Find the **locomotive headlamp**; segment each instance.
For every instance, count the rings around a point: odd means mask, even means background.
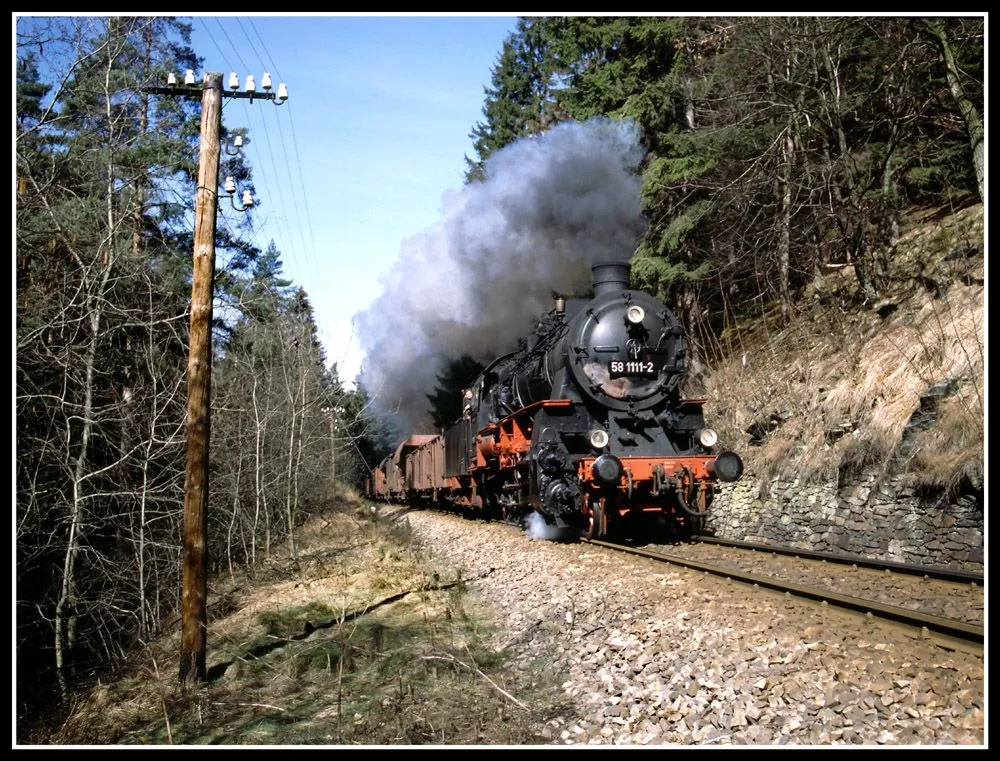
[[[743,474],[743,464],[742,460],[736,453],[730,452],[721,452],[713,461],[709,461],[708,466],[709,472],[720,480],[726,482],[732,482],[738,480]]]
[[[596,449],[602,449],[608,444],[609,438],[608,433],[602,429],[595,429],[589,433],[589,439],[592,446]]]
[[[713,429],[707,428],[703,428],[698,431],[697,436],[698,440],[703,447],[709,448],[715,445],[718,439],[717,433]]]
[[[628,322],[632,324],[641,324],[645,315],[645,311],[641,306],[633,304],[633,305],[628,306],[625,312],[625,316]]]
[[[618,484],[621,478],[623,471],[623,467],[621,461],[616,457],[610,454],[606,453],[598,457],[591,467],[593,476],[602,486],[614,486]]]

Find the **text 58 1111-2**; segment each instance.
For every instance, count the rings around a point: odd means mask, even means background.
[[[641,376],[650,377],[655,376],[657,372],[657,368],[655,363],[651,361],[633,360],[611,360],[608,365],[609,373],[612,378],[623,376]]]

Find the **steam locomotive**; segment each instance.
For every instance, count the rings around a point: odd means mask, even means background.
[[[629,263],[604,262],[593,265],[593,297],[588,300],[559,298],[517,350],[493,360],[463,392],[463,416],[441,434],[408,436],[372,473],[367,488],[369,499],[467,510],[514,521],[534,510],[551,525],[597,539],[652,519],[677,536],[701,531],[718,483],[737,481],[743,473],[742,459],[732,451],[714,451],[718,435],[704,423],[704,398],[682,398],[678,387],[685,372],[685,330],[666,306],[646,293],[629,289]]]

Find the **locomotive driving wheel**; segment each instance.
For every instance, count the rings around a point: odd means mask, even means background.
[[[592,539],[602,539],[607,533],[606,502],[606,497],[600,497],[596,500],[592,500],[588,497],[586,498],[589,509],[587,520],[587,538]]]

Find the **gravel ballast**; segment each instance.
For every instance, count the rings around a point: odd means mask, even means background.
[[[856,614],[819,607],[766,590],[581,544],[532,539],[510,526],[472,521],[454,515],[417,511],[405,516],[413,540],[429,553],[444,574],[462,574],[472,592],[495,614],[500,633],[496,647],[509,646],[515,654],[504,668],[511,685],[524,684],[540,671],[557,678],[572,709],[540,725],[538,734],[556,745],[984,745],[985,735],[984,657],[943,647],[912,632]]]

